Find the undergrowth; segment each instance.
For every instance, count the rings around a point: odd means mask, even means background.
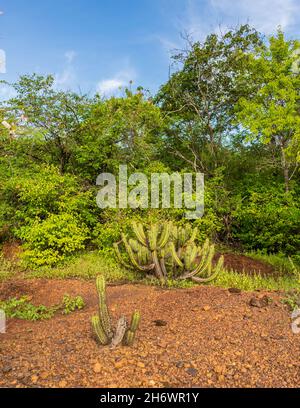
[[[94,279],[97,275],[102,274],[108,283],[140,283],[150,285],[159,285],[169,288],[184,288],[195,287],[194,283],[187,281],[183,281],[169,280],[162,285],[158,280],[147,276],[143,273],[127,270],[119,265],[114,259],[96,251],[87,253],[76,258],[66,265],[55,268],[45,267],[32,271],[26,271],[22,277],[30,279],[37,278],[60,279],[68,279],[77,278],[89,280]],[[227,288],[232,287],[247,291],[251,291],[260,289],[289,291],[296,289],[300,290],[299,277],[299,268],[290,262],[290,260],[279,255],[266,255],[258,253],[248,253],[247,255],[254,259],[260,260],[271,264],[278,273],[278,276],[263,277],[257,274],[236,273],[235,271],[223,270],[211,285]],[[11,265],[6,264],[6,268],[1,267],[0,262],[0,281],[12,277]]]
[[[49,307],[42,305],[35,306],[35,305],[31,303],[29,296],[25,296],[18,298],[13,298],[6,300],[0,302],[0,308],[4,311],[7,318],[13,318],[32,321],[52,319],[56,312],[60,311],[64,314],[69,314],[74,311],[82,309],[85,305],[85,304],[81,296],[72,297],[69,295],[65,295],[61,303],[60,304]]]

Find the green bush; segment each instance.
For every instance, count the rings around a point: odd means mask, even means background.
[[[293,193],[286,194],[283,189],[272,186],[267,186],[260,190],[251,191],[241,198],[233,214],[233,237],[241,242],[244,247],[250,250],[261,250],[270,253],[276,253],[281,252],[285,254],[300,255],[300,206],[299,198]]]
[[[65,260],[77,251],[85,248],[85,243],[89,237],[89,232],[88,228],[72,215],[68,214],[62,214],[58,215],[51,215],[43,221],[36,221],[28,226],[21,227],[19,231],[19,237],[25,242],[24,246],[25,250],[22,255],[23,260],[26,266],[34,268],[46,265],[52,266]]]

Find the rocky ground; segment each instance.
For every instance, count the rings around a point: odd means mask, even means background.
[[[280,293],[268,293],[264,292],[246,293],[205,286],[189,289],[171,290],[139,285],[109,286],[108,291],[108,301],[114,320],[124,313],[129,318],[133,309],[139,309],[142,314],[141,328],[133,348],[121,347],[114,350],[97,345],[92,336],[90,318],[97,310],[97,295],[94,282],[75,280],[22,280],[6,282],[0,285],[2,299],[26,294],[32,297],[33,304],[55,305],[60,301],[65,293],[82,296],[86,303],[86,308],[66,316],[58,313],[52,320],[34,322],[9,320],[7,333],[0,335],[0,387],[212,387],[300,387],[300,335],[292,334],[290,313],[280,301]]]

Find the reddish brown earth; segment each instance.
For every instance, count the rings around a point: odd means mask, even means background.
[[[12,262],[16,262],[19,260],[22,250],[21,245],[17,242],[5,242],[3,245],[2,249],[2,253],[5,259]]]
[[[251,275],[255,274],[259,274],[263,276],[278,275],[278,272],[270,264],[257,260],[251,258],[240,254],[226,253],[222,256],[224,256],[224,265],[225,269],[229,270],[233,270],[237,272],[244,273]]]
[[[3,283],[0,287],[2,298],[27,294],[32,296],[32,303],[50,305],[59,303],[65,293],[83,296],[87,307],[68,316],[58,314],[51,320],[34,322],[9,320],[7,334],[0,334],[0,387],[183,387],[300,387],[300,335],[293,334],[291,330],[290,312],[280,303],[280,293],[231,293],[225,289],[203,286],[191,289],[171,290],[139,285],[109,286],[108,291],[108,300],[114,321],[123,313],[129,318],[134,308],[142,312],[142,322],[135,345],[131,348],[121,347],[114,350],[97,345],[91,334],[90,318],[97,310],[97,295],[93,282],[74,280],[61,281],[36,280]],[[251,298],[266,295],[273,300],[268,306],[260,308],[249,306]],[[163,320],[167,325],[157,326],[156,320]]]

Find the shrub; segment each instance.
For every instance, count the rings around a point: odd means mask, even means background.
[[[19,231],[19,237],[25,242],[24,246],[25,250],[22,255],[23,260],[27,266],[34,268],[46,265],[54,265],[63,261],[80,249],[84,249],[86,240],[89,238],[89,232],[87,227],[70,214],[62,214],[60,215],[51,215],[43,221],[34,221],[31,225],[22,227]]]
[[[30,225],[37,220],[43,221],[52,214],[71,214],[90,227],[96,222],[96,216],[95,211],[96,205],[91,191],[82,191],[78,179],[71,175],[61,175],[55,166],[43,166],[34,170],[33,169],[20,173],[16,172],[16,174],[4,182],[0,189],[0,230],[4,225],[8,225],[13,233],[18,237],[20,228]]]
[[[299,201],[292,192],[288,194],[278,188],[270,186],[261,190],[251,191],[244,196],[239,202],[233,214],[233,237],[241,242],[245,248],[252,250],[262,250],[268,253],[276,253],[281,252],[287,254],[300,254],[299,250],[300,246],[300,214]]]

